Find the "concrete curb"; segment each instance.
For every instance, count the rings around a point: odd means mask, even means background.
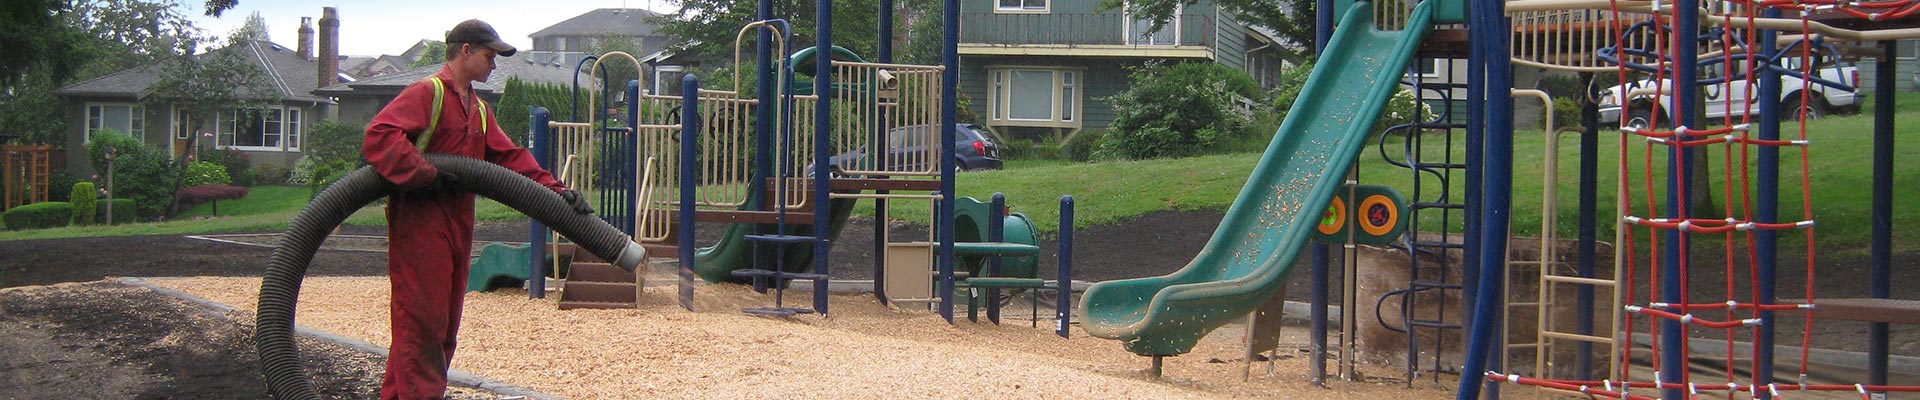
[[[526,399],[557,400],[563,398],[455,369],[449,369],[448,376],[450,385],[486,390],[507,397],[517,397]],[[149,289],[161,294],[203,306],[207,314],[223,319],[228,319],[228,313],[239,309],[176,290],[152,284],[143,278],[118,277],[120,283]],[[388,353],[386,348],[356,339],[341,336],[304,326],[296,325],[296,334],[332,343],[358,351],[375,354],[385,357]]]

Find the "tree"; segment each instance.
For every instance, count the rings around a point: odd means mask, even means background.
[[[229,35],[240,40],[246,40],[271,41],[269,28],[264,18],[257,10],[249,15],[243,25]]]
[[[722,0],[679,0],[680,10],[657,18],[653,21],[661,25],[660,31],[682,43],[671,48],[675,53],[704,58],[732,60],[733,44],[741,28],[746,24],[757,19],[757,2]],[[854,51],[865,56],[872,55],[877,47],[878,0],[841,0],[833,2],[834,20],[833,34],[834,44]],[[774,13],[777,18],[785,18],[792,22],[792,41],[788,45],[789,53],[815,44],[816,1],[811,0],[774,0]],[[753,35],[741,42],[750,52]]]
[[[445,54],[446,43],[438,41],[428,41],[427,49],[421,54],[420,58],[415,60],[407,69],[413,69],[441,64],[447,61]]]
[[[1231,15],[1238,21],[1272,30],[1283,40],[1298,44],[1299,48],[1284,48],[1280,50],[1296,54],[1311,51],[1316,40],[1316,1],[1312,0],[1213,0],[1214,4],[1221,10]],[[1160,28],[1171,20],[1180,7],[1195,5],[1200,0],[1102,0],[1102,7],[1106,9],[1121,8],[1134,16],[1154,21],[1154,29]]]
[[[155,109],[168,109],[179,106],[187,112],[191,120],[216,121],[220,111],[263,101],[278,99],[282,94],[273,87],[263,71],[248,59],[250,48],[261,44],[249,39],[249,35],[237,32],[228,39],[225,47],[200,54],[194,54],[198,40],[183,42],[180,55],[163,62],[161,80],[152,85],[143,100]],[[174,189],[178,190],[191,157],[181,157]],[[199,135],[190,135],[188,149],[198,148]],[[168,208],[167,215],[177,213],[178,199]]]
[[[205,15],[215,17],[220,17],[223,12],[237,6],[239,0],[207,0],[205,3]]]
[[[68,122],[63,117],[65,104],[52,92],[73,81],[88,79],[151,63],[176,53],[181,38],[194,36],[198,31],[171,0],[126,0],[104,1],[54,0],[20,0],[0,4],[0,43],[0,75],[0,125],[9,133],[22,134],[14,140],[27,143],[60,143]]]

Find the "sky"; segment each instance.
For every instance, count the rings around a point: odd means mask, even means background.
[[[422,39],[442,40],[446,30],[467,19],[479,19],[490,23],[505,41],[522,50],[532,50],[531,33],[598,8],[645,8],[664,13],[674,10],[677,6],[668,0],[406,0],[337,0],[314,2],[291,0],[239,0],[238,5],[218,18],[204,16],[202,0],[179,0],[186,14],[194,17],[194,24],[207,34],[223,37],[243,24],[250,14],[258,11],[267,23],[271,40],[288,48],[296,48],[301,17],[311,17],[316,31],[323,7],[335,7],[340,23],[340,51],[342,55],[367,56],[401,53]]]

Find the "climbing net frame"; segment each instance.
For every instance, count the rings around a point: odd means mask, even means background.
[[[1608,13],[1595,18],[1544,20],[1562,24],[1610,24],[1599,30],[1614,35],[1611,47],[1592,53],[1611,64],[1621,82],[1646,82],[1645,87],[1614,95],[1621,109],[1618,193],[1623,238],[1625,317],[1613,334],[1630,337],[1643,328],[1655,363],[1651,376],[1634,377],[1632,346],[1618,351],[1622,360],[1607,380],[1564,380],[1487,371],[1485,379],[1608,398],[1650,399],[1631,390],[1652,389],[1696,399],[1703,393],[1722,392],[1730,399],[1743,392],[1752,397],[1782,398],[1806,391],[1852,391],[1867,399],[1875,392],[1920,392],[1920,386],[1809,383],[1808,354],[1812,346],[1817,246],[1806,107],[1780,111],[1795,116],[1798,138],[1782,139],[1758,128],[1760,104],[1781,99],[1755,99],[1763,71],[1800,78],[1794,104],[1813,104],[1816,84],[1852,89],[1844,79],[1821,76],[1822,60],[1836,59],[1839,51],[1827,39],[1876,40],[1920,36],[1907,30],[1848,31],[1811,21],[1814,12],[1831,12],[1874,21],[1907,17],[1920,12],[1920,1],[1734,0],[1708,2],[1698,21],[1716,27],[1699,36],[1675,33],[1680,21],[1674,5],[1661,2],[1560,0],[1524,2],[1521,12],[1552,13],[1556,7],[1588,10],[1603,2]],[[1797,313],[1804,321],[1800,337],[1797,383],[1775,384],[1755,356],[1741,363],[1734,348],[1737,331],[1755,337],[1764,329],[1771,334],[1774,313]],[[1759,236],[1797,232],[1805,239],[1805,288],[1799,299],[1782,303],[1761,294]],[[1755,153],[1798,151],[1800,214],[1789,222],[1755,212]],[[1685,248],[1718,242],[1724,253],[1725,298],[1701,299],[1689,291],[1690,274],[1714,272],[1690,258]],[[1721,382],[1686,365],[1693,355],[1688,338],[1697,330],[1717,330],[1726,334]],[[1728,96],[1717,116],[1696,127],[1685,119],[1665,123],[1680,96],[1693,96],[1701,88]],[[1692,189],[1713,186],[1711,177],[1688,174],[1691,158],[1719,153],[1719,190],[1724,200],[1718,210],[1690,210]],[[1707,78],[1676,73],[1682,64],[1709,71]],[[1650,118],[1630,123],[1626,112],[1637,106]],[[1772,345],[1755,339],[1751,354],[1772,353]],[[1791,20],[1764,14],[1769,9],[1796,14]],[[1736,278],[1744,265],[1748,286],[1742,291]],[[1762,30],[1787,30],[1778,39],[1762,36]],[[1679,51],[1693,52],[1692,62],[1677,63]],[[1593,71],[1597,65],[1584,64],[1561,69]],[[1679,359],[1680,371],[1658,363]],[[1545,61],[1526,62],[1516,53],[1516,63],[1550,65]],[[1648,279],[1643,298],[1637,279]],[[1707,185],[1689,184],[1688,179],[1707,180]],[[1664,191],[1655,182],[1666,181]],[[1719,218],[1701,217],[1718,212]]]

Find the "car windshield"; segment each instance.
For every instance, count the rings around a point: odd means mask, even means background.
[[[932,126],[916,126],[897,128],[890,132],[888,140],[890,148],[918,147],[925,146],[932,144],[935,132],[931,129]]]
[[[998,145],[1001,141],[993,132],[980,126],[974,125],[966,125],[967,130],[975,132],[978,137],[989,144]]]

